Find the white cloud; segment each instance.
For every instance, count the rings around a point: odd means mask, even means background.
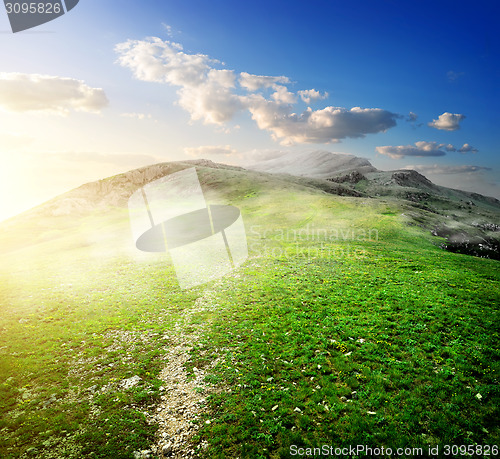
[[[90,87],[80,80],[55,76],[17,73],[0,73],[0,107],[7,111],[20,112],[32,111],[67,115],[70,110],[93,112],[99,112],[108,105],[108,99],[102,89]]]
[[[451,144],[446,144],[434,142],[419,141],[415,142],[415,146],[410,145],[402,146],[386,146],[376,147],[376,151],[381,154],[388,156],[394,159],[400,159],[406,156],[419,156],[423,157],[428,156],[442,156],[447,155],[445,151],[452,152],[458,151],[464,154],[468,152],[477,153],[477,149],[466,143],[459,150]]]
[[[313,101],[324,99],[325,99],[329,96],[328,92],[325,92],[322,94],[318,91],[314,89],[311,89],[307,90],[302,90],[298,91],[298,94],[305,103],[309,104]]]
[[[236,112],[242,110],[244,106],[242,97],[235,94],[232,91],[235,79],[233,71],[211,69],[207,74],[204,81],[196,86],[184,86],[178,91],[179,99],[178,104],[188,112],[190,113],[192,120],[201,120],[206,124],[221,124],[232,119]]]
[[[364,109],[357,107],[349,109],[330,106],[320,110],[313,111],[309,108],[300,115],[292,112],[290,107],[281,105],[257,95],[249,101],[249,109],[259,128],[270,131],[276,140],[281,139],[282,144],[289,145],[295,143],[334,143],[347,137],[355,138],[364,136],[369,133],[383,132],[396,124],[395,119],[397,115],[381,109]]]
[[[420,157],[437,156],[444,156],[446,153],[441,149],[445,144],[438,144],[435,142],[420,141],[415,143],[415,146],[410,145],[392,146],[382,146],[376,147],[376,151],[381,154],[388,156],[394,159],[400,159],[406,156],[416,156]]]
[[[415,143],[416,147],[420,150],[429,152],[437,150],[443,147],[445,145],[432,141],[433,142],[422,141],[418,141],[416,142]]]
[[[408,116],[407,121],[413,122],[417,120],[418,119],[418,115],[415,113],[410,111]]]
[[[115,50],[119,55],[118,62],[122,66],[130,69],[136,78],[145,81],[163,83],[167,83],[178,86],[195,86],[203,83],[211,64],[219,62],[201,54],[185,54],[180,44],[167,41],[154,37],[146,40],[130,40],[116,45]]]
[[[477,151],[479,150],[475,148],[470,145],[471,144],[466,143],[459,149],[454,151],[457,151],[463,154],[470,152],[475,153],[479,152]]]
[[[465,119],[465,115],[461,114],[454,114],[447,112],[445,112],[436,119],[428,123],[428,126],[433,127],[440,130],[453,131],[458,130],[460,127],[459,123],[464,119]]]
[[[237,151],[229,145],[221,145],[217,146],[210,146],[188,147],[183,149],[186,155],[197,158],[208,158],[214,156],[221,157],[232,157],[237,155]]]
[[[167,24],[162,22],[161,24],[162,26],[165,30],[168,36],[171,37],[173,36],[173,31],[172,26],[171,26]]]
[[[285,86],[277,85],[276,90],[271,96],[276,102],[286,104],[293,104],[297,102],[297,97],[293,93],[289,92],[287,88]]]
[[[291,81],[285,76],[276,77],[250,74],[245,72],[235,75],[234,71],[214,68],[220,62],[202,54],[186,54],[181,45],[156,38],[150,38],[142,41],[132,40],[118,44],[115,49],[119,55],[118,62],[123,66],[131,69],[136,78],[146,81],[165,83],[180,87],[178,104],[190,114],[192,120],[200,120],[204,123],[221,125],[232,119],[238,111],[249,110],[260,129],[271,131],[273,139],[280,140],[285,144],[300,143],[325,143],[336,142],[347,137],[362,137],[367,134],[381,132],[395,126],[398,115],[381,109],[364,109],[357,107],[350,109],[330,107],[315,111],[308,109],[300,115],[294,114],[291,105],[297,102],[297,96],[289,91],[285,85]],[[309,98],[326,97],[315,90],[302,91],[304,97]],[[269,99],[254,91],[270,88],[275,89]],[[237,93],[236,81],[248,92],[243,95]]]
[[[471,165],[451,166],[434,164],[432,165],[409,165],[404,167],[404,169],[416,170],[424,174],[454,174],[475,173],[485,171],[491,171],[491,168],[479,166]]]
[[[205,123],[220,124],[231,119],[236,112],[242,109],[241,97],[236,95],[232,91],[235,85],[235,76],[232,70],[217,70],[210,66],[219,62],[202,54],[185,54],[181,45],[154,38],[142,41],[138,40],[129,40],[116,46],[116,50],[120,56],[118,61],[122,66],[130,68],[136,78],[145,81],[165,83],[181,87],[178,91],[180,106],[190,113],[192,120],[201,120]]]
[[[246,72],[241,72],[240,76],[239,81],[240,86],[251,92],[254,92],[260,89],[265,88],[274,87],[278,84],[286,84],[290,82],[289,78],[285,76],[277,76],[279,77],[256,75],[250,74]]]

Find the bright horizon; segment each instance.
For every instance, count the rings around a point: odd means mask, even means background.
[[[383,170],[414,168],[438,184],[500,198],[498,116],[493,100],[498,100],[499,50],[493,2],[478,2],[458,9],[453,2],[396,3],[388,0],[376,3],[363,1],[352,6],[317,0],[305,7],[303,2],[253,2],[250,6],[225,1],[209,4],[197,0],[189,3],[161,5],[153,2],[83,0],[68,14],[29,31],[12,34],[4,8],[0,9],[0,139],[2,204],[0,210],[0,222],[81,184],[157,162],[202,158],[234,164],[247,163],[282,151],[306,152],[319,149],[365,157],[376,167]]]

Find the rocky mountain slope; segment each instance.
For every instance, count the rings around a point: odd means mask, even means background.
[[[269,190],[303,189],[309,192],[317,192],[389,203],[400,209],[402,217],[408,219],[408,224],[420,226],[434,235],[448,239],[442,247],[455,251],[474,255],[500,259],[500,200],[474,193],[451,189],[436,185],[419,173],[411,170],[379,171],[366,160],[355,156],[316,151],[304,156],[298,154],[286,155],[245,168],[227,165],[204,160],[162,163],[145,167],[83,185],[31,210],[0,224],[0,237],[7,238],[19,228],[50,227],[54,218],[78,219],[90,215],[99,209],[121,209],[122,213],[126,211],[128,198],[135,190],[156,179],[186,168],[196,166],[205,192],[220,192],[231,199],[240,200],[255,183]]]
[[[262,161],[247,166],[248,169],[271,173],[275,173],[288,174],[296,176],[326,179],[339,174],[345,174],[355,171],[362,173],[373,172],[378,171],[367,159],[361,158],[351,155],[318,150],[307,154],[301,153],[293,153],[285,154],[276,158]]]

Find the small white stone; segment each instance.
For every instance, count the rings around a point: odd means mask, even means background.
[[[276,411],[274,410],[278,409],[279,405],[276,405],[272,407],[272,411]]]

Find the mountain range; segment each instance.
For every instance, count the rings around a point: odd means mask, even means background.
[[[136,190],[148,183],[171,173],[196,166],[205,194],[217,193],[236,200],[248,191],[249,184],[258,183],[269,191],[274,190],[298,189],[347,197],[351,199],[370,199],[374,203],[388,203],[398,208],[406,224],[418,226],[438,237],[445,238],[447,242],[440,242],[442,247],[452,251],[490,258],[500,259],[500,202],[497,198],[483,196],[476,193],[447,188],[435,184],[414,170],[379,171],[368,160],[351,155],[330,153],[325,151],[315,151],[308,154],[289,153],[242,167],[218,163],[203,159],[162,163],[144,167],[83,185],[0,224],[0,241],[5,242],[22,227],[26,231],[34,225],[49,228],[61,217],[83,218],[94,213],[99,209],[126,209],[129,196]],[[32,235],[30,240],[37,241],[36,235]]]

